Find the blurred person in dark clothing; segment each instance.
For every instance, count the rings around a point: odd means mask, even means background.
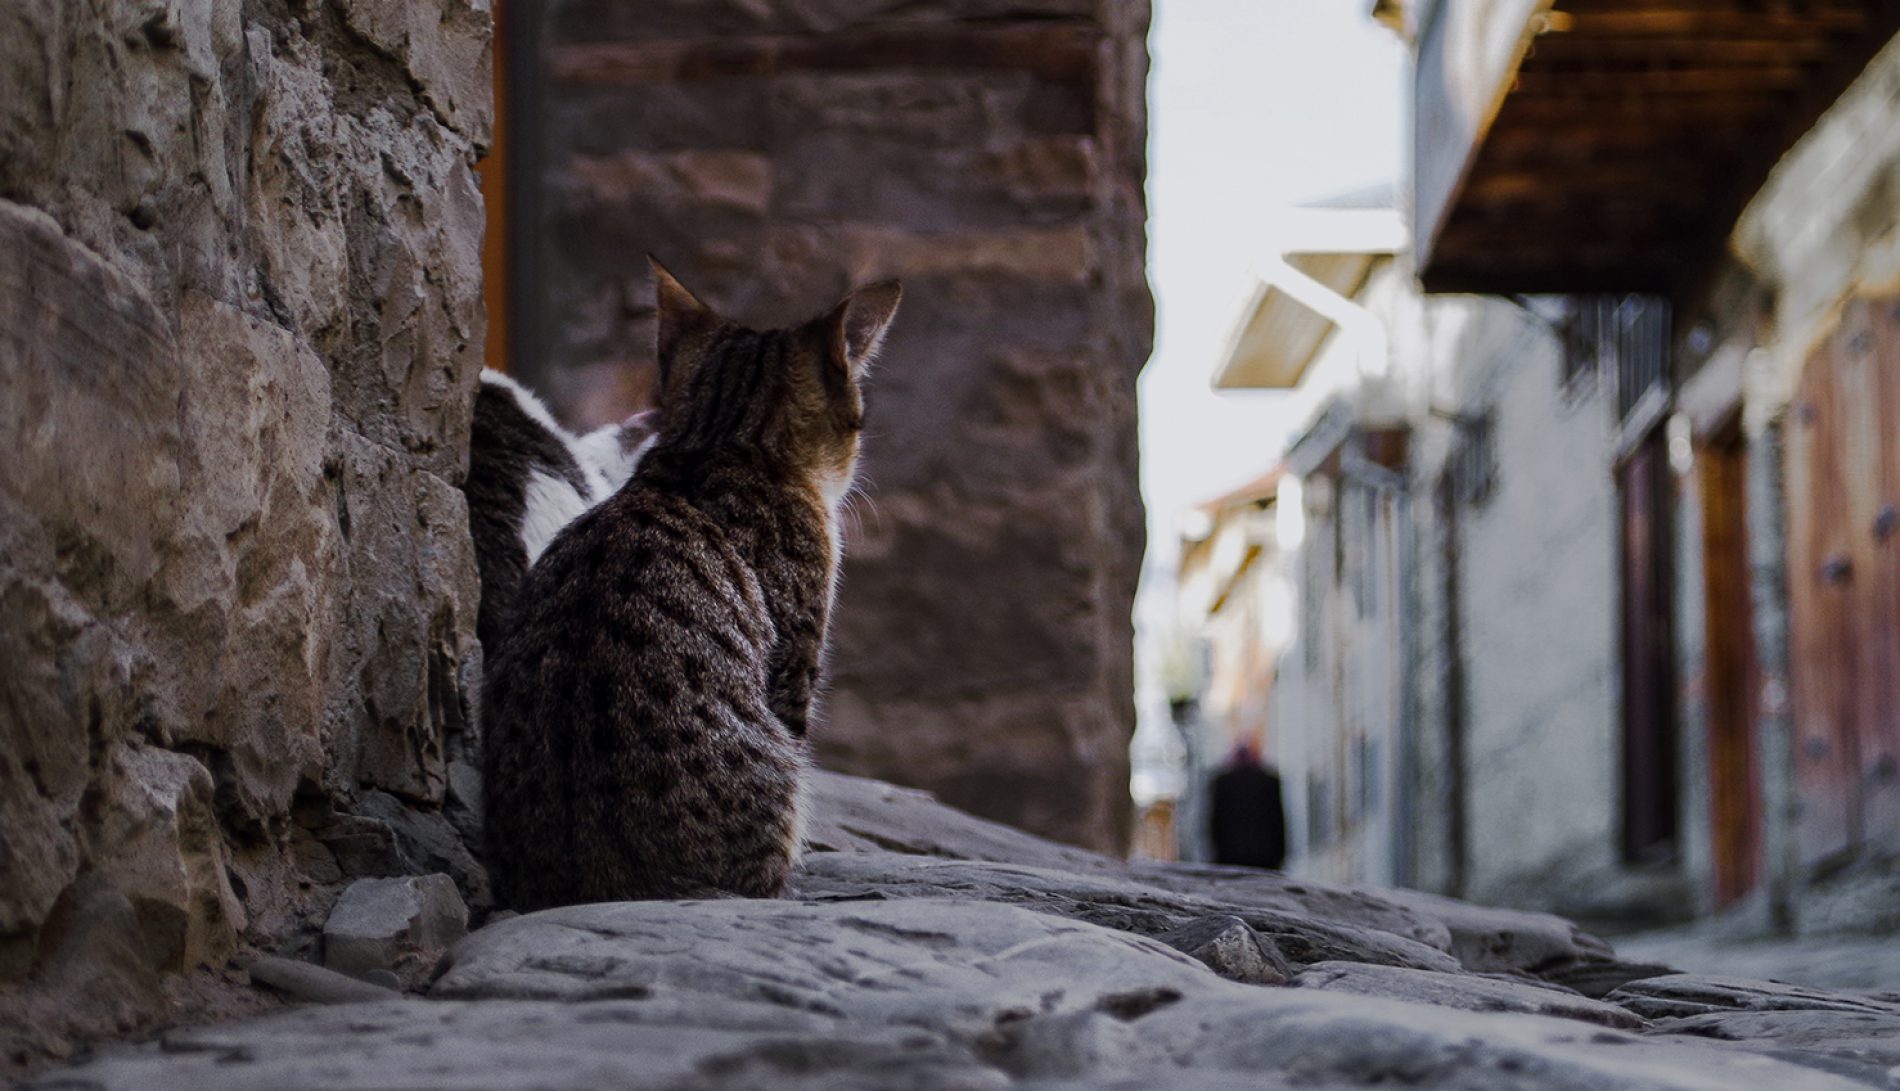
[[[1286,831],[1280,775],[1262,763],[1254,743],[1247,739],[1236,746],[1226,765],[1212,781],[1210,826],[1215,863],[1277,870],[1285,863]]]

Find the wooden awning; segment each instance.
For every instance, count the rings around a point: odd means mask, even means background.
[[[1257,389],[1296,389],[1335,326],[1333,320],[1281,284],[1268,280],[1259,281],[1213,379],[1216,390]],[[1298,253],[1284,255],[1288,266],[1347,300],[1353,298],[1363,287],[1383,254],[1368,252]]]
[[[1498,293],[1583,292],[1678,292],[1717,256],[1738,215],[1778,160],[1900,29],[1900,2],[1892,0],[1442,0],[1420,33],[1417,92],[1416,232],[1420,274],[1428,290]]]

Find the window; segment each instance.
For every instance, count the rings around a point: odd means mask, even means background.
[[[1488,408],[1479,415],[1461,420],[1458,443],[1453,455],[1452,470],[1458,499],[1471,506],[1482,506],[1496,489],[1498,469],[1495,409]]]
[[[1308,842],[1314,847],[1329,845],[1334,840],[1335,826],[1330,795],[1330,784],[1316,772],[1309,772],[1307,778]]]
[[[1355,737],[1353,749],[1355,786],[1354,811],[1355,821],[1370,815],[1377,814],[1382,803],[1380,776],[1380,748],[1379,741],[1362,734]]]
[[[1667,381],[1672,317],[1668,302],[1660,297],[1641,295],[1594,295],[1571,297],[1561,326],[1563,339],[1562,382],[1567,390],[1605,374],[1614,380],[1618,422],[1626,419],[1651,391]]]
[[[1600,364],[1601,332],[1607,324],[1607,314],[1614,301],[1612,296],[1576,296],[1568,300],[1568,308],[1560,326],[1563,344],[1561,383],[1565,390],[1572,390],[1596,378]]]
[[[1618,302],[1612,313],[1611,328],[1604,332],[1614,340],[1614,358],[1616,367],[1618,420],[1625,420],[1651,391],[1667,383],[1670,333],[1670,310],[1666,301],[1649,296],[1627,296]]]

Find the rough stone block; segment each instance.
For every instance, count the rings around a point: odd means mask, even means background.
[[[395,994],[391,989],[317,965],[274,956],[265,956],[252,960],[246,967],[253,982],[275,989],[301,1002],[323,1004],[370,1002],[389,998]]]
[[[410,874],[445,873],[452,878],[466,903],[476,911],[488,909],[491,899],[488,876],[484,865],[476,858],[470,846],[480,846],[480,826],[469,832],[454,822],[452,815],[410,806],[388,793],[367,792],[359,802],[360,815],[384,822],[393,837],[397,867],[382,874]]]
[[[0,1019],[0,1072],[96,1035],[132,1032],[167,1011],[165,974],[222,962],[239,938],[264,945],[292,938],[348,872],[405,866],[388,824],[351,825],[348,812],[365,782],[430,817],[443,797],[442,753],[471,728],[476,577],[459,489],[484,325],[479,255],[484,209],[469,166],[487,130],[489,12],[484,0],[245,5],[224,0],[106,0],[80,8],[55,0],[0,4],[0,404],[0,658],[9,664],[0,698],[0,978],[9,1012]]]
[[[1159,941],[1193,957],[1224,978],[1246,984],[1277,985],[1287,983],[1293,972],[1275,948],[1238,917],[1215,915],[1198,919],[1157,937]]]
[[[343,0],[338,6],[349,26],[384,53],[394,58],[419,85],[423,96],[445,124],[461,132],[477,147],[487,146],[492,118],[491,72],[492,8],[488,0],[450,0],[446,3],[417,4],[407,0]]]
[[[379,970],[395,972],[409,982],[424,981],[443,952],[467,932],[468,912],[454,883],[446,874],[358,880],[346,888],[323,928],[325,967],[358,978]]]

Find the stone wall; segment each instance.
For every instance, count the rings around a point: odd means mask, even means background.
[[[454,836],[458,752],[477,671],[475,571],[461,492],[470,399],[483,337],[478,255],[483,206],[469,164],[487,137],[489,20],[485,0],[351,0],[334,4],[224,0],[20,0],[0,6],[0,470],[0,916],[0,1072],[97,1033],[124,1032],[163,1015],[199,966],[211,985],[234,950],[289,941],[323,913],[342,878],[412,869],[453,870],[478,901],[483,881]]]
[[[1131,602],[1143,541],[1137,485],[1134,380],[1151,344],[1151,304],[1144,277],[1145,3],[1138,0],[876,0],[739,2],[551,0],[540,22],[509,28],[515,42],[540,40],[542,61],[518,85],[516,159],[537,162],[515,224],[529,295],[516,298],[516,368],[580,425],[613,420],[642,404],[651,386],[652,292],[642,255],[651,251],[719,310],[758,324],[804,319],[869,277],[902,276],[907,296],[869,394],[871,439],[835,632],[827,718],[815,735],[825,764],[930,788],[960,806],[1066,840],[1107,849],[1124,843],[1129,817],[1126,746],[1133,727]]]

